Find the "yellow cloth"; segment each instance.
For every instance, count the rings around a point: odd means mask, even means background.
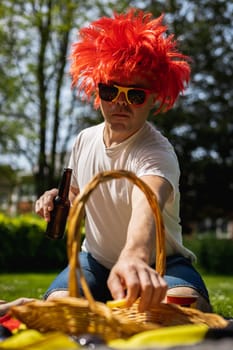
[[[15,350],[13,349],[22,350],[64,350],[64,349],[68,350],[79,349],[78,344],[71,340],[69,337],[62,333],[57,332],[53,332],[45,334],[41,334],[41,333],[35,330],[25,330],[14,335],[8,338],[0,343],[0,349],[4,349]]]
[[[145,348],[158,346],[159,347],[165,347],[181,345],[191,345],[202,341],[205,337],[205,335],[208,329],[208,326],[201,324],[196,324],[194,325],[187,325],[166,327],[160,329],[142,332],[131,337],[126,340],[120,339],[113,340],[108,343],[109,346],[113,348],[124,349],[128,349],[133,348],[135,349],[143,347]]]

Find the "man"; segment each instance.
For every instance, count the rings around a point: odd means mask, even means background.
[[[143,311],[162,301],[166,301],[166,292],[197,297],[197,307],[204,311],[210,311],[208,293],[200,276],[191,264],[196,257],[182,245],[181,228],[179,222],[179,165],[173,148],[166,138],[146,120],[153,109],[154,113],[164,112],[172,108],[179,95],[184,89],[190,78],[189,58],[178,52],[176,42],[172,35],[166,35],[167,28],[162,24],[163,16],[153,19],[151,14],[131,8],[126,14],[115,14],[113,18],[104,17],[94,22],[88,27],[81,29],[79,41],[73,45],[70,70],[73,84],[88,101],[94,96],[94,106],[101,109],[104,122],[96,126],[81,131],[74,144],[69,165],[73,170],[70,192],[71,202],[90,180],[100,171],[123,169],[132,171],[152,188],[156,195],[162,212],[166,233],[166,252],[167,256],[166,273],[163,279],[154,269],[154,253],[155,225],[151,210],[143,193],[125,179],[111,181],[100,185],[93,193],[86,206],[86,215],[85,222],[86,236],[80,255],[81,265],[91,290],[95,299],[102,301],[125,298],[129,306],[140,296],[139,310]],[[36,204],[36,212],[49,222],[54,198],[58,189],[52,189],[39,198]],[[54,281],[47,292],[45,298],[59,297],[67,295],[68,267]]]

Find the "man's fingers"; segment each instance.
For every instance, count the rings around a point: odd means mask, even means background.
[[[155,273],[149,273],[148,271],[147,275],[141,276],[141,284],[142,288],[140,301],[139,306],[139,311],[142,312],[149,309],[151,306],[159,304],[165,297],[167,289],[167,285],[165,281],[159,274]]]
[[[128,304],[131,305],[137,300],[140,295],[141,291],[141,287],[140,280],[138,274],[136,270],[132,270],[127,279],[126,286],[127,293],[126,295],[126,299]]]
[[[49,191],[47,191],[36,201],[35,206],[35,211],[38,215],[42,217],[47,221],[51,220],[50,219],[50,213],[53,209],[54,203],[53,205],[53,201],[58,192],[58,190],[57,189],[53,189]]]
[[[166,281],[152,268],[143,262],[139,264],[127,263],[121,264],[119,263],[114,266],[111,271],[108,280],[108,287],[111,292],[113,299],[117,300],[120,299],[125,298],[126,304],[129,308],[139,297],[140,298],[139,307],[139,311],[143,312],[163,301],[166,295],[167,287]]]
[[[122,282],[121,278],[116,274],[114,274],[111,272],[107,283],[112,296],[114,300],[123,299],[125,296],[125,292],[124,285]]]

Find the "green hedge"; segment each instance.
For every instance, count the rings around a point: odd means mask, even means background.
[[[53,271],[62,269],[67,263],[66,239],[60,240],[51,240],[45,237],[46,224],[44,220],[33,214],[24,215],[12,218],[0,213],[0,240],[1,244],[0,253],[0,272],[33,271]],[[217,239],[211,235],[203,235],[194,237],[184,238],[184,242],[185,246],[192,250],[197,255],[198,261],[197,266],[205,272],[218,274],[233,275],[232,263],[233,253],[233,241],[225,239]]]
[[[65,239],[53,241],[45,237],[44,231],[45,233],[46,224],[44,220],[35,215],[23,215],[12,218],[0,213],[0,240],[1,244],[0,255],[0,272],[23,271],[52,271],[62,268],[67,264],[66,243]]]
[[[214,274],[233,275],[232,258],[233,260],[233,240],[227,239],[218,239],[211,235],[206,234],[206,235],[195,238],[189,239],[184,239],[185,246],[191,250],[196,254],[197,258],[197,265],[203,272]]]

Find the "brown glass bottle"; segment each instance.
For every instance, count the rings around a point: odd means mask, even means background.
[[[61,180],[59,187],[58,195],[54,199],[54,207],[50,214],[50,220],[47,225],[47,228],[45,233],[48,238],[55,239],[62,239],[65,233],[66,223],[70,207],[69,195],[69,191],[72,172],[72,169],[68,168],[65,168]]]

